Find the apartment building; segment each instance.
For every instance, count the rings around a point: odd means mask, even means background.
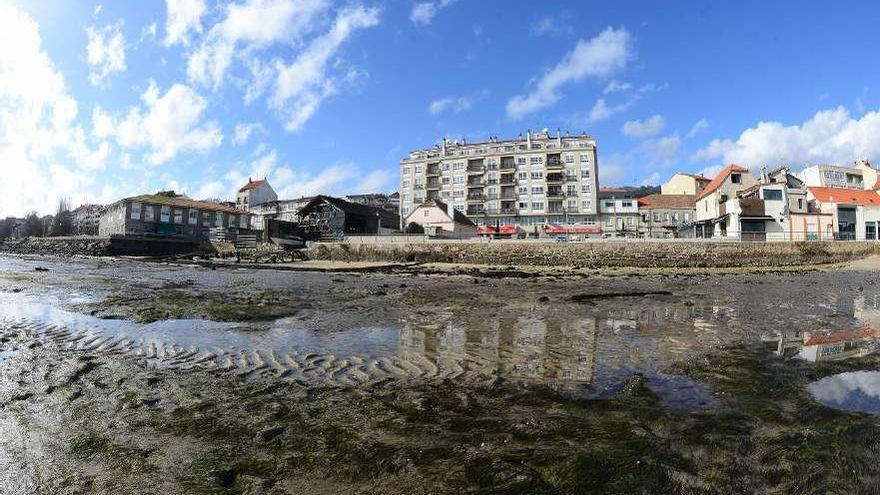
[[[528,131],[524,137],[507,140],[493,138],[486,142],[470,143],[446,140],[431,148],[412,152],[400,162],[400,214],[405,218],[419,205],[427,201],[438,200],[451,204],[477,225],[512,226],[530,231],[536,227],[551,225],[595,225],[598,211],[597,196],[597,152],[595,139],[587,135],[563,136],[558,132],[553,137],[546,131],[535,133]]]

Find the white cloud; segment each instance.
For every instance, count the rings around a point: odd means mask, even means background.
[[[653,172],[647,177],[642,181],[640,185],[645,186],[654,186],[660,183],[662,178],[660,172]]]
[[[0,124],[0,167],[14,179],[0,181],[0,216],[22,215],[32,208],[44,214],[53,211],[60,197],[67,196],[75,203],[90,198],[88,188],[94,182],[93,175],[81,169],[95,169],[103,167],[109,153],[109,145],[99,143],[94,149],[90,146],[82,127],[75,124],[79,105],[68,93],[63,76],[43,50],[38,25],[32,18],[8,4],[0,2]],[[66,161],[75,165],[65,165]]]
[[[277,68],[278,74],[274,90],[269,102],[270,106],[284,114],[286,119],[285,128],[295,133],[310,119],[323,100],[337,93],[339,80],[327,75],[327,64],[345,41],[356,31],[377,25],[379,21],[378,10],[355,7],[340,11],[330,31],[312,40],[290,65],[278,61]]]
[[[391,174],[385,170],[375,170],[364,176],[360,181],[352,190],[356,192],[365,193],[384,192],[391,182]]]
[[[606,87],[605,94],[611,94],[620,93],[624,101],[614,104],[609,104],[605,97],[599,98],[585,117],[580,117],[576,116],[573,120],[578,121],[584,121],[588,124],[590,124],[605,120],[615,115],[625,112],[647,94],[662,88],[652,84],[647,84],[635,89],[628,83],[618,84],[609,91],[609,87]]]
[[[266,132],[265,128],[258,122],[251,123],[241,123],[236,125],[234,132],[234,136],[232,140],[233,144],[239,145],[247,143],[247,142],[254,131]]]
[[[170,46],[180,43],[188,46],[190,33],[201,33],[203,29],[201,23],[201,19],[206,10],[206,6],[204,0],[166,0],[167,11],[165,45]]]
[[[658,182],[662,174],[655,169],[669,167],[677,161],[681,147],[681,138],[675,134],[665,136],[644,141],[633,148],[622,152],[614,152],[605,156],[602,160],[600,171],[600,181],[603,185],[616,186],[634,182],[653,185]],[[649,176],[645,179],[642,174],[650,172]]]
[[[574,30],[567,20],[568,15],[557,15],[555,16],[545,16],[533,22],[530,28],[530,35],[535,36],[560,35],[574,35]]]
[[[454,4],[456,0],[440,0],[436,2],[422,2],[414,4],[410,14],[410,19],[413,24],[420,25],[427,25],[431,24],[434,18],[441,10]]]
[[[207,105],[204,98],[187,86],[178,83],[174,85],[163,95],[153,80],[141,96],[144,106],[132,107],[126,115],[114,123],[114,134],[119,145],[125,149],[136,149],[145,148],[149,150],[148,161],[153,164],[160,164],[166,162],[183,152],[203,152],[220,146],[223,137],[218,124],[214,122],[201,123],[201,119]],[[103,117],[99,115],[99,123]]]
[[[632,106],[637,100],[635,99],[630,99],[620,104],[609,106],[604,98],[600,98],[595,102],[588,115],[587,120],[590,123],[595,123],[609,118],[623,112]]]
[[[478,94],[462,96],[450,96],[438,99],[433,101],[429,104],[428,111],[431,115],[437,115],[447,111],[451,111],[455,113],[459,113],[470,109],[473,105],[487,94],[487,90]]]
[[[190,54],[187,64],[187,73],[190,80],[215,89],[219,88],[237,52],[238,46],[242,45],[244,54],[252,54],[275,43],[282,42],[292,44],[298,43],[315,26],[317,17],[328,9],[330,3],[326,0],[249,0],[240,4],[232,3],[227,6],[224,19],[212,27],[199,47]]]
[[[603,91],[603,94],[608,94],[622,92],[629,92],[632,88],[632,84],[628,82],[620,82],[615,80],[611,80],[606,86]]]
[[[631,34],[625,29],[608,28],[590,40],[579,40],[574,49],[570,52],[552,69],[539,79],[532,92],[526,96],[518,95],[508,101],[506,108],[509,117],[519,119],[526,115],[553,105],[561,98],[560,88],[566,84],[579,81],[588,77],[607,77],[623,69],[633,56],[631,44]]]
[[[708,129],[710,126],[709,122],[704,118],[697,121],[692,127],[688,134],[688,138],[692,138]]]
[[[643,121],[637,120],[628,121],[624,123],[621,130],[623,134],[629,137],[644,139],[645,138],[652,137],[662,132],[666,125],[664,118],[660,114],[656,114],[651,117]]]
[[[877,138],[880,133],[880,110],[870,111],[855,120],[845,107],[819,111],[802,124],[789,126],[773,121],[761,121],[754,127],[744,130],[738,138],[715,139],[694,154],[694,159],[721,159],[725,162],[733,162],[755,168],[765,165],[790,165],[794,167],[819,163],[846,164],[862,158],[872,159],[880,158],[880,142]]]
[[[106,77],[112,73],[126,70],[125,51],[125,40],[122,30],[122,20],[114,24],[98,29],[94,26],[87,27],[88,43],[86,48],[88,64],[95,67],[95,71],[90,72],[88,81],[97,86],[101,85]]]
[[[641,143],[636,149],[638,154],[644,157],[647,163],[658,163],[664,166],[672,165],[677,159],[680,151],[682,142],[680,138],[677,134],[670,135],[654,139],[650,139]]]

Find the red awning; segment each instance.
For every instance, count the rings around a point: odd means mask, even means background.
[[[544,227],[544,233],[550,235],[559,235],[582,234],[598,234],[602,233],[601,227],[594,225],[572,225],[566,226],[551,225]]]
[[[485,225],[481,227],[477,230],[478,234],[483,235],[513,235],[519,232],[519,229],[516,225],[510,224],[508,225],[504,225],[497,227],[489,225]]]

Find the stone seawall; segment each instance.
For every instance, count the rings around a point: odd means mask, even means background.
[[[580,243],[513,242],[502,241],[489,243],[411,244],[376,245],[315,244],[304,252],[308,259],[343,261],[439,262],[452,263],[503,265],[577,266],[588,268],[619,267],[670,268],[790,266],[833,263],[856,259],[880,252],[880,243],[870,242],[748,243],[692,242],[631,242],[615,241]]]
[[[40,254],[62,256],[84,255],[91,256],[101,256],[110,254],[111,239],[96,237],[60,237],[58,238],[29,238],[0,241],[0,252],[20,254]]]

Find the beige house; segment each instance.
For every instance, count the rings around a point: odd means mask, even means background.
[[[694,217],[696,195],[691,195],[655,194],[638,198],[638,206],[640,217],[640,230],[646,238],[666,238],[679,237],[681,230],[687,228],[692,229]]]
[[[667,196],[680,195],[698,196],[712,180],[700,174],[689,174],[678,172],[672,176],[669,180],[661,186],[661,194]]]
[[[477,227],[463,213],[453,208],[451,204],[447,204],[439,200],[435,199],[416,206],[413,210],[405,219],[406,224],[414,223],[422,226],[428,236],[449,236],[463,238],[477,236]]]
[[[726,213],[724,205],[730,198],[736,198],[738,193],[759,183],[746,168],[735,164],[729,164],[711,181],[697,197],[695,212],[696,233],[698,237],[723,237],[727,235],[725,217]]]

